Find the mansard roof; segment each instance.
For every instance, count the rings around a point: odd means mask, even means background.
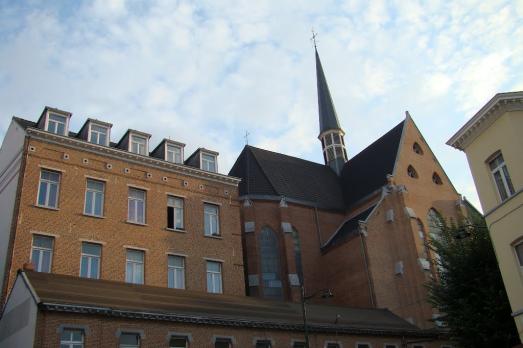
[[[42,310],[75,313],[93,314],[121,318],[132,318],[212,325],[290,330],[295,331],[303,330],[301,306],[299,303],[269,301],[242,296],[229,296],[151,286],[130,284],[106,280],[97,280],[57,274],[26,271],[19,273]],[[435,331],[421,330],[395,315],[387,309],[367,309],[308,304],[309,329],[313,332],[334,332],[359,334],[427,337],[435,336]],[[338,317],[337,324],[333,321]]]
[[[404,120],[397,125],[351,159],[345,164],[341,174],[341,180],[343,187],[343,193],[346,205],[349,207],[355,203],[376,191],[387,183],[387,175],[392,174],[396,160],[405,122]]]
[[[395,127],[359,153],[345,164],[340,178],[327,166],[298,158],[250,146],[246,146],[229,173],[229,175],[242,178],[240,185],[240,195],[261,196],[285,196],[289,201],[294,200],[305,203],[307,202],[320,208],[339,210],[344,210],[387,184],[387,174],[392,174],[402,136],[404,120]]]
[[[330,168],[325,165],[246,145],[229,174],[243,179],[240,185],[240,195],[273,196],[282,196],[288,199],[316,206],[325,209],[344,210],[344,205],[339,178]]]

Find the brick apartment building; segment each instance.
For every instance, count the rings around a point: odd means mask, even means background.
[[[434,260],[438,257],[427,247],[427,241],[438,235],[442,218],[458,221],[466,217],[471,207],[457,192],[408,113],[403,121],[348,161],[344,133],[339,123],[318,53],[316,51],[316,64],[320,133],[318,138],[321,142],[325,165],[249,146],[245,147],[229,174],[241,178],[240,195],[247,288],[248,295],[271,299],[300,300],[301,278],[307,293],[314,293],[323,288],[330,288],[335,295],[332,300],[336,304],[364,308],[386,308],[417,326],[425,328],[434,327],[434,322],[439,315],[427,301],[426,281],[436,276]]]
[[[77,133],[69,131],[71,113],[46,106],[37,122],[14,117],[6,134],[0,152],[0,278],[2,282],[2,312],[0,320],[0,347],[220,347],[305,347],[304,330],[309,331],[310,347],[336,348],[403,347],[422,348],[451,347],[441,340],[441,330],[417,327],[396,315],[415,318],[416,325],[424,326],[420,318],[429,317],[429,309],[418,315],[417,310],[426,306],[418,284],[428,276],[425,270],[414,273],[425,247],[414,230],[415,217],[402,215],[404,206],[427,208],[434,205],[405,191],[398,173],[386,183],[387,195],[381,188],[346,211],[341,191],[333,190],[347,154],[331,168],[249,147],[244,150],[237,163],[247,163],[248,170],[268,172],[270,165],[285,165],[289,176],[302,168],[312,183],[296,175],[297,181],[312,188],[295,193],[284,191],[258,196],[245,188],[273,187],[275,179],[239,174],[247,182],[239,188],[240,178],[218,173],[218,153],[201,148],[184,160],[184,144],[164,139],[151,151],[150,135],[130,128],[118,142],[111,142],[111,124],[89,118]],[[426,193],[440,199],[435,207],[444,214],[453,217],[457,195],[439,167],[442,183]],[[309,295],[331,286],[335,297],[307,305],[308,323],[304,325],[297,287],[303,278]],[[402,160],[413,164],[422,176],[438,162],[426,162],[406,153]],[[366,224],[366,237],[352,231],[365,216],[388,216]],[[326,205],[312,205],[300,199],[299,194],[313,194],[314,188]],[[401,134],[417,135],[414,124],[408,119]],[[396,273],[390,274],[390,262],[403,262]],[[419,144],[431,159],[431,152],[421,138]],[[265,157],[268,167],[255,165]]]

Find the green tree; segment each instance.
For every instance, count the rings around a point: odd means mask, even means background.
[[[519,342],[514,320],[510,315],[511,311],[491,241],[484,219],[475,217],[471,223],[457,225],[452,222],[448,224],[440,217],[439,235],[430,242],[429,247],[440,256],[436,258],[438,279],[434,279],[428,283],[430,302],[444,314],[441,320],[448,325],[452,339],[465,348],[472,347],[476,348],[511,347]]]

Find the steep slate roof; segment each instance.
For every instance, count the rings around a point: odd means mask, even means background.
[[[39,301],[39,309],[53,311],[105,315],[105,316],[134,318],[213,325],[237,326],[291,330],[303,330],[301,306],[299,303],[269,301],[242,296],[228,296],[142,285],[136,285],[113,281],[89,279],[63,275],[26,271],[18,274],[25,275]],[[339,332],[400,335],[405,334],[412,336],[432,336],[435,332],[421,330],[385,309],[364,309],[325,305],[317,305],[309,304],[308,315],[311,331],[322,332]],[[340,315],[337,325],[333,324],[338,314]]]
[[[320,134],[327,130],[336,129],[341,130],[334,105],[328,86],[321,63],[317,50],[315,50],[316,66],[317,84],[318,102],[319,116],[320,130]]]
[[[359,229],[359,221],[365,221],[369,215],[375,207],[375,204],[364,211],[350,219],[344,222],[342,226],[336,231],[334,235],[322,248],[324,250],[330,249],[330,248],[335,246],[341,244],[353,236],[358,235]]]
[[[386,174],[392,174],[400,142],[405,121],[402,121],[388,132],[352,158],[345,164],[341,174],[341,180],[343,187],[343,193],[346,205],[349,207],[361,199],[383,186],[387,183]]]
[[[288,198],[311,203],[325,209],[344,210],[344,204],[338,176],[327,166],[313,162],[250,146],[246,146],[232,168],[229,174],[243,179],[240,185],[240,195],[263,195],[284,196]]]

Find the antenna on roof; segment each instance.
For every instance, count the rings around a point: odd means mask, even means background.
[[[317,34],[314,30],[313,28],[311,29],[312,35],[312,36],[310,40],[311,40],[313,44],[315,49],[317,49],[317,45],[318,41],[317,38]]]

